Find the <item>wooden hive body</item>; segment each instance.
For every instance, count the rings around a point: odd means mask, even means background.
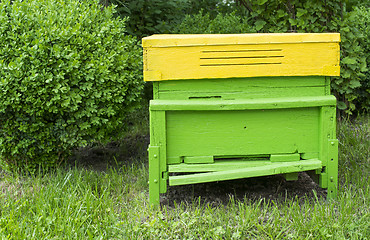
[[[335,110],[336,98],[330,95],[330,76],[339,76],[339,34],[250,34],[228,35],[155,35],[143,39],[144,55],[144,80],[153,82],[153,99],[150,104],[151,140],[149,149],[150,181],[150,201],[154,204],[159,204],[159,193],[165,193],[168,185],[179,185],[276,174],[284,173],[287,179],[295,179],[298,172],[309,171],[322,187],[329,188],[328,197],[334,197],[336,193],[337,177],[337,142],[335,134]],[[170,174],[179,172],[188,174],[174,176]]]

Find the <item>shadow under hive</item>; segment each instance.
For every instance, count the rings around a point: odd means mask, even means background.
[[[184,35],[155,35],[143,38],[144,56],[144,80],[153,82],[153,99],[150,103],[149,189],[151,204],[159,204],[160,193],[165,193],[168,185],[172,186],[278,174],[284,174],[287,180],[296,180],[298,172],[307,171],[314,180],[323,188],[328,188],[328,198],[336,198],[338,167],[338,142],[335,135],[336,98],[330,94],[330,76],[339,76],[339,48],[340,36],[336,33],[306,34],[286,34]]]

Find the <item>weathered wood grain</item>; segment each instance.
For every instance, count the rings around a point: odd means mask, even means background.
[[[179,163],[181,156],[210,156],[266,154],[318,152],[318,143],[317,141],[319,132],[318,128],[319,108],[298,108],[296,109],[264,110],[238,111],[169,111],[167,114],[167,150],[168,164]]]
[[[269,98],[305,96],[315,96],[326,95],[326,90],[329,86],[329,82],[326,81],[324,77],[260,77],[256,78],[219,79],[186,80],[170,81],[161,81],[157,88],[155,90],[158,97],[154,97],[154,99],[186,100],[190,99],[193,100],[206,99],[211,100],[215,98],[222,99],[244,99],[265,98]],[[159,82],[154,82],[156,86]]]
[[[198,183],[218,181],[237,179],[241,178],[254,177],[287,173],[300,172],[315,169],[321,168],[322,162],[318,160],[306,160],[302,161],[291,162],[277,163],[271,163],[263,166],[243,168],[222,171],[203,173],[192,174],[176,176],[169,176],[169,184],[172,186]]]
[[[217,97],[215,101],[201,100],[194,100],[190,101],[180,100],[150,100],[150,111],[202,111],[207,110],[211,111],[244,110],[251,110],[262,109],[260,110],[275,109],[300,108],[305,107],[331,106],[336,103],[336,99],[334,96],[329,95],[329,96],[302,97],[288,98],[276,98],[254,99],[230,100],[218,100]]]
[[[339,34],[300,34],[296,35],[288,34],[266,34],[262,36],[251,36],[241,34],[227,37],[219,35],[193,35],[181,36],[185,39],[175,37],[171,35],[154,37],[143,38],[144,54],[144,81],[152,81],[191,79],[252,77],[265,76],[339,76]],[[256,43],[250,41],[261,38],[262,42]]]

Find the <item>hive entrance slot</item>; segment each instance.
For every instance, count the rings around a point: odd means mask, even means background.
[[[214,159],[216,161],[230,160],[231,161],[237,160],[246,161],[263,161],[270,160],[270,155],[266,154],[263,154],[259,155],[247,155],[229,156],[215,156]]]
[[[220,99],[223,97],[219,96],[191,96],[193,97],[189,97],[189,99],[194,99],[198,100],[207,99]]]

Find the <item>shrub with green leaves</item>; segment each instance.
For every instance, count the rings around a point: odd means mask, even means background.
[[[107,139],[122,122],[128,110],[132,107],[142,91],[141,66],[141,51],[135,39],[124,34],[125,28],[124,21],[114,17],[114,7],[101,8],[97,0],[5,0],[0,2],[0,158],[1,164],[10,170],[32,172],[40,166],[46,168],[53,167],[67,157],[73,148],[83,146],[92,141]]]
[[[342,40],[341,43],[341,76],[332,80],[332,87],[338,98],[338,107],[348,113],[354,112],[356,110],[368,111],[370,108],[370,73],[369,69],[370,59],[370,8],[361,6],[359,7],[354,7],[354,10],[345,14],[344,21],[342,22],[340,31]]]

